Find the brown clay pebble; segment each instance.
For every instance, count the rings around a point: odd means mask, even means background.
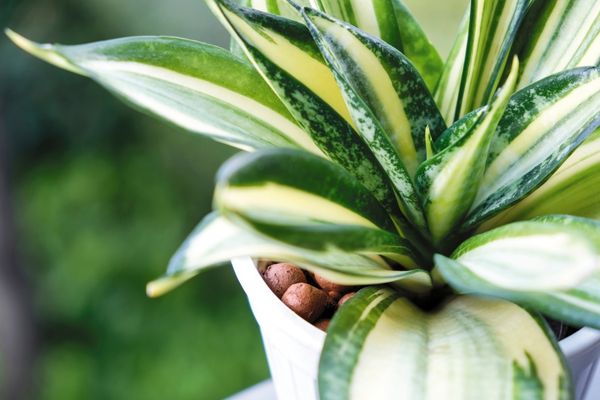
[[[315,323],[314,326],[322,330],[323,331],[327,331],[328,328],[330,323],[330,319],[321,319]]]
[[[339,299],[338,303],[337,304],[338,308],[340,307],[347,301],[355,295],[355,292],[349,292]]]
[[[324,278],[317,274],[314,274],[314,278],[319,287],[328,292],[338,292],[341,294],[345,293],[354,289],[353,287],[349,286],[340,285],[332,282]]]
[[[328,300],[327,294],[323,291],[306,283],[297,283],[292,285],[287,289],[282,298],[283,303],[287,305],[291,309],[298,315],[309,322],[313,322],[319,318],[325,310]]]
[[[306,283],[306,277],[301,269],[289,263],[276,263],[268,266],[263,273],[263,278],[268,286],[277,297],[281,298],[288,288],[292,285],[298,283]]]

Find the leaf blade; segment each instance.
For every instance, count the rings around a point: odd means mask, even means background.
[[[571,399],[569,378],[564,361],[550,332],[541,320],[515,305],[504,301],[461,296],[430,312],[423,312],[404,298],[388,289],[370,287],[360,291],[337,312],[329,327],[319,367],[319,383],[320,395],[323,400],[338,400],[372,398],[443,399],[502,399],[513,396],[538,396],[550,399]]]
[[[323,252],[295,247],[266,237],[246,227],[242,227],[214,212],[208,215],[194,230],[171,259],[166,275],[148,284],[147,291],[151,297],[160,296],[195,276],[206,269],[237,257],[263,257],[297,263],[302,267],[318,273],[333,281],[349,285],[377,284],[387,282],[395,282],[402,287],[419,293],[428,290],[430,283],[427,273],[421,270],[403,271],[391,270],[384,262],[369,257],[331,250]]]
[[[509,53],[519,26],[527,8],[532,0],[522,0],[492,1],[476,0],[471,2],[469,30],[465,61],[459,94],[456,118],[460,117],[473,109],[488,103],[491,99],[499,83],[506,64],[509,59]]]
[[[592,0],[568,0],[564,1],[535,1],[524,19],[522,27],[517,36],[513,52],[517,54],[522,61],[522,71],[517,88],[523,88],[541,79],[564,70],[572,68],[597,65],[600,61],[600,4]]]
[[[471,228],[521,199],[542,184],[583,141],[589,135],[600,125],[600,69],[591,67],[566,71],[547,78],[518,92],[512,97],[498,126],[498,134],[491,145],[489,159],[483,181],[465,224],[465,229]]]
[[[427,227],[411,177],[419,162],[425,158],[425,146],[423,133],[429,125],[437,137],[445,125],[427,89],[418,74],[404,57],[392,47],[340,21],[336,21],[317,11],[308,9],[303,11],[308,26],[337,80],[357,130],[389,177],[399,196],[405,216],[426,236]]]
[[[195,41],[170,37],[132,37],[76,46],[38,45],[10,31],[6,32],[12,40],[26,51],[62,68],[90,77],[126,101],[150,114],[190,131],[207,135],[217,140],[245,149],[274,146],[301,147],[317,154],[322,154],[256,72],[248,66],[222,49]]]
[[[402,52],[412,63],[424,79],[430,90],[434,88],[441,74],[443,63],[437,51],[407,7],[401,0],[372,0],[356,1],[334,0],[319,0],[312,6],[330,16],[353,25],[372,36],[380,39]]]
[[[511,72],[504,87],[500,90],[494,102],[483,110],[477,110],[469,114],[449,128],[442,136],[438,147],[443,149],[432,158],[423,163],[419,168],[416,179],[417,187],[424,201],[424,207],[431,234],[436,245],[444,247],[449,244],[444,242],[452,239],[447,237],[462,220],[475,198],[484,173],[486,159],[481,154],[486,154],[501,116],[505,108],[516,81],[516,72],[518,68],[518,62],[515,58]]]
[[[476,294],[501,298],[512,301],[543,313],[553,318],[578,326],[600,327],[600,273],[597,268],[600,254],[600,223],[588,219],[557,215],[533,219],[529,222],[506,225],[508,227],[519,225],[537,225],[537,229],[544,227],[563,235],[575,232],[579,235],[578,241],[582,243],[587,241],[592,250],[591,254],[595,256],[596,266],[586,271],[576,262],[559,262],[562,271],[550,271],[549,264],[557,264],[556,259],[547,261],[536,275],[526,276],[526,269],[531,266],[522,264],[509,266],[502,272],[506,275],[520,274],[527,281],[525,285],[501,284],[464,263],[459,253],[455,260],[438,255],[435,258],[437,267],[445,279],[459,292]],[[543,245],[547,254],[557,251],[553,241],[545,241]],[[550,280],[555,282],[551,285],[546,285],[549,279],[542,275],[546,273],[554,273]],[[586,250],[574,249],[565,249],[581,256]],[[499,228],[491,232],[499,231],[504,228]]]
[[[477,230],[484,231],[508,223],[521,220],[525,220],[544,215],[563,213],[570,215],[600,220],[600,129],[597,129],[584,143],[577,148],[548,180],[532,193],[517,203],[481,225]]]
[[[529,221],[513,223],[473,237],[462,243],[451,256],[471,271],[497,286],[524,291],[538,291],[558,289],[567,289],[575,286],[600,268],[598,261],[599,253],[593,242],[589,241],[589,235],[582,232],[583,228],[576,229],[576,220],[569,217],[564,217],[565,221],[571,221],[571,224],[536,221]]]
[[[416,268],[417,258],[409,242],[396,234],[393,222],[375,198],[344,169],[329,162],[302,152],[277,150],[256,152],[235,157],[223,166],[218,174],[215,204],[222,214],[239,218],[256,230],[267,236],[292,245],[313,250],[324,251],[331,249],[353,253],[375,255],[385,255],[399,262],[405,267]]]
[[[401,225],[407,226],[407,222],[399,210],[391,183],[383,170],[367,146],[354,131],[353,123],[335,80],[306,27],[295,22],[255,11],[239,7],[227,0],[219,0],[210,2],[216,13],[222,17],[232,33],[245,48],[247,54],[297,120],[309,133],[315,142],[329,158],[341,165],[356,176],[362,184],[368,188]]]

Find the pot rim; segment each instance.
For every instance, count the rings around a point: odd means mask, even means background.
[[[292,326],[295,328],[289,330],[292,335],[298,337],[303,337],[305,342],[308,335],[310,340],[320,344],[324,341],[326,334],[291,311],[270,289],[266,284],[258,272],[257,264],[255,260],[249,257],[241,257],[232,259],[232,263],[237,277],[241,285],[246,293],[262,298],[266,303],[270,304],[271,312],[275,312],[279,322],[283,322],[282,326]],[[567,358],[590,351],[592,347],[600,347],[600,330],[596,330],[588,327],[584,327],[570,336],[559,341],[560,348]],[[247,268],[248,264],[252,264],[255,268]],[[262,312],[259,310],[253,309],[253,313]]]

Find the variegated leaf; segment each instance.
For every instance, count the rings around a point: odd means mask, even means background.
[[[587,230],[580,228],[581,223],[573,217],[563,217],[563,223],[534,221],[517,222],[474,236],[463,243],[452,253],[452,258],[473,273],[495,286],[516,291],[536,291],[570,289],[574,287],[596,272],[600,270],[600,254],[592,239],[587,237]]]
[[[353,122],[332,74],[322,57],[307,28],[303,25],[290,20],[238,6],[229,0],[211,0],[209,4],[233,35],[244,48],[247,55],[298,121],[309,133],[315,142],[330,159],[341,165],[356,176],[361,183],[366,186],[396,219],[400,221],[405,220],[399,211],[392,186],[387,176],[367,146],[353,129]]]
[[[445,129],[445,125],[424,83],[412,66],[396,49],[377,39],[369,36],[343,22],[334,20],[315,10],[306,10],[304,14],[309,27],[325,58],[329,62],[343,94],[358,131],[390,178],[401,200],[401,207],[405,214],[421,231],[426,232],[426,224],[411,177],[415,173],[417,165],[425,159],[424,131],[429,126],[435,138]]]
[[[346,285],[364,285],[391,282],[406,290],[422,293],[430,287],[429,275],[423,270],[399,271],[391,270],[383,260],[331,249],[317,251],[293,246],[267,237],[247,227],[242,227],[217,214],[209,214],[190,235],[170,261],[166,275],[148,284],[147,289],[148,294],[153,297],[159,296],[173,289],[208,268],[238,257],[260,257],[297,263],[302,267],[318,273],[327,279]]]
[[[443,63],[437,51],[402,0],[364,0],[360,1],[338,0],[313,0],[314,7],[333,17],[351,24],[370,35],[381,39],[403,53],[417,69],[431,91],[434,89],[441,74]]]
[[[257,10],[291,19],[297,20],[297,21],[302,23],[303,19],[293,5],[302,6],[310,6],[310,0],[292,0],[294,1],[286,0],[247,0],[247,4],[240,4],[246,6],[251,7]]]
[[[532,221],[511,224],[472,238],[453,255],[455,260],[436,255],[436,266],[448,283],[461,292],[498,297],[513,301],[575,326],[588,326],[600,329],[600,223],[592,220],[568,216],[553,215],[536,219]],[[493,243],[503,234],[507,235],[501,240],[510,239],[503,247]],[[470,254],[473,250],[480,255],[474,258]],[[522,237],[529,230],[532,235],[528,238]],[[536,239],[535,230],[539,234]]]
[[[450,126],[455,120],[459,94],[468,42],[469,24],[469,12],[467,12],[460,26],[455,40],[445,64],[434,93],[434,97],[438,107],[446,123]]]
[[[470,8],[470,22],[467,47],[460,90],[458,100],[457,118],[478,107],[486,104],[491,100],[503,74],[511,47],[525,12],[532,0],[472,0]]]
[[[581,145],[575,150],[552,176],[542,186],[513,206],[481,225],[479,230],[484,231],[513,221],[524,220],[539,216],[560,213],[600,220],[600,127]]]
[[[573,398],[571,382],[567,368],[553,336],[542,319],[507,301],[461,296],[451,299],[434,310],[424,311],[390,289],[370,287],[361,290],[336,313],[329,327],[319,367],[319,390],[321,400],[401,399],[410,400],[490,400],[523,399],[565,400]]]
[[[185,129],[209,136],[219,141],[245,149],[269,146],[284,147],[301,147],[317,154],[322,154],[305,131],[297,125],[294,119],[257,73],[251,67],[218,47],[189,40],[170,37],[134,37],[74,46],[50,45],[38,45],[11,31],[6,31],[10,38],[24,50],[50,63],[73,72],[90,77],[133,106]]]
[[[600,124],[600,68],[588,67],[566,71],[544,79],[518,92],[512,97],[498,126],[498,133],[491,146],[486,171],[479,191],[464,225],[464,229],[469,229],[520,200],[548,179],[562,163]]]
[[[453,230],[462,220],[476,196],[484,171],[488,149],[497,125],[515,85],[518,63],[515,59],[511,72],[507,81],[492,104],[484,109],[482,117],[477,115],[482,111],[474,111],[457,122],[443,134],[438,147],[444,149],[420,166],[417,175],[417,186],[424,199],[424,208],[432,237],[437,246],[445,247],[452,243],[444,243]]]
[[[392,221],[374,197],[351,175],[342,168],[330,162],[300,151],[274,150],[239,155],[224,165],[218,176],[215,197],[215,205],[223,215],[239,217],[256,230],[266,235],[295,246],[321,251],[332,249],[360,254],[385,255],[407,267],[417,267],[416,257],[409,242],[397,235]]]
[[[543,78],[567,69],[585,66],[597,66],[600,62],[600,3],[596,0],[536,0],[527,14],[517,37],[513,50],[522,61],[522,71],[517,88],[523,88]]]

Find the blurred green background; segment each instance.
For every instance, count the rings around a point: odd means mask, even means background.
[[[128,109],[92,82],[54,68],[23,54],[2,37],[0,41],[0,243],[0,361],[0,398],[53,400],[88,399],[220,399],[269,376],[258,331],[244,296],[229,268],[214,269],[163,298],[151,300],[145,296],[144,283],[162,273],[171,254],[203,215],[210,210],[214,171],[234,151],[204,138],[180,131]],[[183,36],[225,46],[228,38],[201,0],[27,0],[17,1],[0,1],[0,26],[7,26],[37,41],[76,43],[140,34],[165,34]],[[438,1],[407,1],[445,55],[464,10],[467,0]]]

